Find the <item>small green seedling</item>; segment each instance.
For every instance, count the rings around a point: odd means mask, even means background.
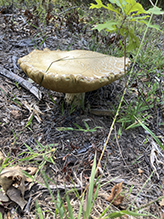
[[[90,9],[97,9],[104,8],[115,13],[115,19],[113,20],[108,21],[102,24],[94,25],[96,26],[92,29],[96,29],[99,31],[105,29],[105,31],[113,33],[117,33],[116,39],[119,33],[126,41],[126,37],[129,40],[125,51],[129,52],[139,47],[139,38],[135,35],[134,30],[134,28],[130,23],[136,22],[144,24],[151,28],[154,28],[159,31],[161,26],[150,24],[150,22],[146,19],[150,18],[151,14],[161,15],[164,14],[164,10],[163,12],[159,7],[153,7],[146,11],[142,6],[139,2],[138,4],[135,0],[108,0],[113,4],[110,4],[104,5],[101,0],[95,0],[97,4],[95,4],[91,3]]]

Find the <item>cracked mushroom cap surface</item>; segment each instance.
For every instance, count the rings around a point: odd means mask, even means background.
[[[114,81],[118,79],[124,75],[124,57],[120,58],[115,57],[95,52],[84,50],[60,51],[61,50],[52,51],[47,48],[43,50],[34,50],[27,55],[19,59],[18,62],[21,68],[26,74],[30,78],[37,83],[46,88],[52,90],[59,92],[68,93],[79,93],[91,91],[95,90]],[[127,57],[126,62],[129,66],[130,61]]]

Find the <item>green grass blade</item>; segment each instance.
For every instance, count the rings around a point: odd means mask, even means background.
[[[78,219],[82,218],[81,217],[83,207],[84,201],[84,196],[82,196],[82,198],[79,210]]]
[[[66,198],[67,203],[69,214],[69,219],[74,219],[72,206],[71,205],[70,200],[68,196],[68,195],[67,193]]]
[[[146,126],[139,120],[135,117],[142,127],[151,135],[156,142],[161,148],[164,152],[164,147],[161,142],[155,134]]]
[[[141,216],[147,216],[149,215],[145,214],[129,211],[123,210],[124,211],[115,212],[108,214],[108,216],[103,219],[112,218],[116,218],[120,217],[124,215],[128,215],[136,217]]]
[[[40,207],[36,199],[35,206],[36,204],[36,208],[39,218],[40,219],[44,219],[41,208]]]
[[[47,177],[44,171],[41,170],[41,172],[45,185],[47,188],[51,196],[54,203],[55,203],[56,209],[56,213],[59,213],[61,219],[64,218],[64,212],[62,200],[60,196],[59,192],[57,192],[57,200],[55,200],[54,196],[49,186],[49,184],[47,178]]]
[[[96,153],[95,155],[93,164],[92,169],[90,180],[89,189],[87,200],[86,207],[87,205],[86,210],[86,218],[89,218],[90,213],[92,209],[93,192],[94,184],[95,175],[96,167]]]

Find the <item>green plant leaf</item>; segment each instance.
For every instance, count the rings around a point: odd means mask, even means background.
[[[133,29],[129,29],[131,30],[128,30],[129,41],[129,45],[128,43],[126,50],[128,51],[126,52],[129,52],[137,48],[138,48],[139,44],[139,39],[135,34]]]
[[[132,16],[134,15],[129,16],[127,17],[129,21],[132,21],[137,22],[135,21],[140,22],[138,21],[143,20],[150,17],[150,15],[141,16],[133,17]]]
[[[145,19],[145,23],[148,27],[153,28],[159,31],[161,31],[160,28],[160,26],[155,24],[151,24],[146,20]]]
[[[83,209],[84,200],[84,196],[82,196],[82,200],[81,200],[79,209],[78,218],[79,219],[81,218],[81,214]]]
[[[90,213],[92,209],[93,194],[94,182],[95,177],[96,165],[96,153],[94,159],[94,160],[91,173],[89,187],[88,196],[86,200],[87,201],[86,206],[86,212],[84,212],[85,216],[85,218],[89,218]]]
[[[122,210],[121,212],[128,215],[135,216],[133,217],[140,216],[148,216],[148,214],[139,213],[131,211],[126,210]]]
[[[88,9],[92,9],[97,8],[98,9],[103,7],[104,8],[114,12],[120,15],[122,14],[119,12],[119,9],[115,9],[111,4],[107,4],[107,6],[104,5],[101,0],[95,0],[97,3],[97,5],[96,5],[92,3],[91,4],[90,8]]]
[[[146,126],[138,119],[135,117],[142,127],[150,134],[161,148],[164,152],[164,147],[161,142],[155,134]]]
[[[164,14],[164,11],[161,11],[161,8],[160,8],[156,6],[154,6],[154,7],[149,9],[148,11],[147,9],[147,13],[152,13],[156,15],[160,15]]]
[[[107,215],[109,216],[104,218],[115,218],[120,217],[124,215],[139,216],[149,216],[146,214],[144,214],[130,211],[124,210],[118,212],[114,212]]]
[[[123,13],[124,15],[125,13],[124,9],[125,11],[125,6],[127,3],[127,1],[125,0],[108,0],[112,3],[115,4],[119,7],[120,7]]]
[[[118,212],[115,212],[108,214],[108,216],[104,218],[115,218],[120,217],[124,215],[124,213]]]
[[[134,15],[145,14],[148,12],[146,11],[145,11],[141,4],[136,2],[135,0],[127,0],[127,4],[125,6],[125,13],[126,15],[130,15],[131,13],[135,12]]]
[[[98,5],[96,5],[92,3],[91,4],[91,5],[89,9],[93,9],[96,8],[98,9],[104,6],[102,2],[100,1],[102,0],[95,0],[97,4]]]
[[[74,219],[72,206],[71,205],[70,200],[68,196],[68,195],[67,193],[66,198],[68,209],[69,215],[69,219]]]
[[[105,24],[99,24],[94,27],[93,30],[96,29],[100,32],[101,30],[105,29],[109,31],[110,32],[118,30],[117,29],[116,25],[119,25],[120,22],[116,21],[118,22],[112,21],[108,21],[108,22],[103,23]]]
[[[111,4],[107,4],[106,8],[105,6],[104,8],[105,8],[118,14],[121,16],[122,16],[121,13],[120,13],[118,8],[114,8]],[[122,7],[121,6],[121,8],[122,8]]]
[[[56,130],[59,131],[74,131],[74,128],[70,127],[56,127]]]
[[[39,216],[39,219],[44,219],[42,212],[42,210],[39,205],[37,201],[37,199],[35,205],[36,203],[36,209]]]
[[[25,127],[26,128],[30,125],[33,119],[34,115],[32,115],[29,120]]]
[[[83,131],[83,128],[77,124],[76,123],[72,123],[80,130]]]
[[[89,130],[89,125],[84,121],[83,121],[87,130]]]

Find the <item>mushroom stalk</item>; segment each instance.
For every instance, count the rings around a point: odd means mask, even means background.
[[[65,96],[65,101],[67,105],[71,105],[72,104],[74,106],[79,107],[84,106],[85,93],[66,93]]]

